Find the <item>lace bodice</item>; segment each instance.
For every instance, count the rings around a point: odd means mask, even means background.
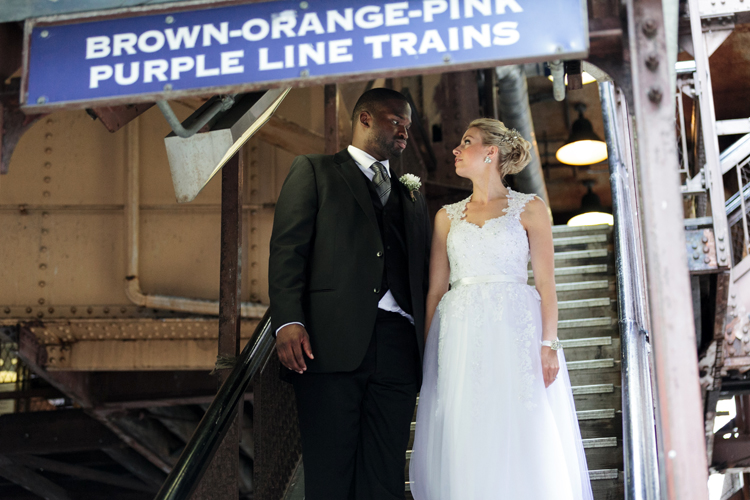
[[[487,220],[482,228],[465,220],[465,209],[471,197],[457,203],[445,206],[451,224],[447,239],[447,249],[450,265],[450,283],[462,278],[501,274],[506,274],[526,278],[528,264],[530,257],[528,238],[525,230],[520,221],[520,217],[526,205],[536,195],[517,192],[509,189],[508,204],[504,215]]]

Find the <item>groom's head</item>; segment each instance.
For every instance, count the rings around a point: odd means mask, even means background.
[[[359,99],[354,109],[352,117],[353,138],[352,145],[370,154],[378,160],[384,160],[399,156],[406,147],[408,136],[408,130],[411,125],[411,108],[406,98],[400,93],[391,89],[377,88],[365,92]]]

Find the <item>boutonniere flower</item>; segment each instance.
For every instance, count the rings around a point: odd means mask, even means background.
[[[418,191],[421,186],[421,180],[418,176],[411,174],[403,174],[398,180],[409,190],[411,198],[413,202],[415,201],[414,192]]]

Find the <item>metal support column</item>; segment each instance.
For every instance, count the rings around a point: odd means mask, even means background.
[[[325,141],[325,154],[334,154],[338,152],[340,147],[339,143],[340,139],[338,118],[339,114],[339,107],[338,84],[329,84],[324,86],[324,119]]]
[[[643,223],[642,227],[649,295],[656,385],[662,495],[669,500],[707,500],[707,470],[697,356],[683,220],[683,210],[675,136],[675,114],[669,77],[666,38],[661,0],[627,0],[627,20],[636,132],[637,148],[637,162]]]
[[[240,351],[241,264],[242,260],[242,209],[243,171],[240,157],[241,149],[222,168],[221,238],[220,263],[220,299],[218,351],[218,387],[225,381],[231,370],[232,361],[236,359]],[[195,500],[225,500],[238,499],[240,426],[242,407],[240,402],[234,421],[228,430],[204,476],[191,498]]]

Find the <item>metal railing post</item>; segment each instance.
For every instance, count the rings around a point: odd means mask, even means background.
[[[614,84],[602,81],[599,85],[609,159],[615,230],[615,239],[618,303],[622,361],[622,403],[625,498],[629,500],[659,500],[659,472],[657,460],[656,435],[650,374],[649,347],[640,288],[637,280],[642,264],[635,233],[635,207],[631,204],[632,169],[626,164],[620,142],[623,137],[617,119]]]

